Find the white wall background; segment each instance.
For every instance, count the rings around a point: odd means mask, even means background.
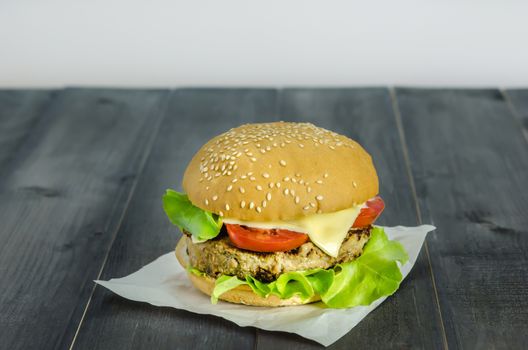
[[[528,86],[528,1],[497,0],[493,1],[364,0],[360,2],[347,1],[277,0],[252,1],[248,0],[185,1],[177,0],[87,0],[1,0],[0,5],[0,87],[61,86],[65,85],[116,86],[271,86],[318,85],[331,86],[354,85],[497,86],[507,87]]]

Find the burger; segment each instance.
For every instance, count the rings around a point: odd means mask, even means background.
[[[344,136],[307,123],[277,122],[241,125],[213,138],[194,155],[184,174],[182,186],[185,194],[168,189],[163,197],[163,206],[169,220],[184,233],[176,246],[176,256],[196,288],[210,296],[213,304],[219,300],[257,306],[276,306],[297,305],[320,301],[328,307],[343,308],[369,304],[380,297],[394,294],[403,278],[399,267],[409,258],[400,243],[388,239],[382,228],[372,225],[384,208],[384,202],[378,195],[378,177],[370,155],[356,142]]]

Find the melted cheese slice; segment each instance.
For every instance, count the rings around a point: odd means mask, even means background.
[[[333,257],[337,257],[341,245],[347,234],[349,229],[357,218],[363,205],[354,206],[354,207],[331,213],[319,214],[311,215],[297,220],[283,221],[254,222],[250,221],[241,221],[224,217],[223,222],[229,224],[235,224],[258,228],[269,229],[285,229],[308,234],[311,241],[322,250],[329,255]]]

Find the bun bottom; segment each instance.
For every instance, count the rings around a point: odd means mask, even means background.
[[[247,285],[241,285],[222,294],[219,298],[221,300],[233,303],[255,306],[271,307],[300,305],[315,302],[320,300],[320,296],[316,295],[304,301],[297,295],[287,299],[282,299],[275,295],[270,295],[266,298],[260,296],[254,293],[252,289]],[[188,272],[187,274],[194,287],[207,295],[211,295],[215,285],[215,279],[209,276],[198,276]],[[176,256],[180,264],[185,268],[189,267],[189,260],[186,251],[186,242],[185,237],[182,237],[178,243],[175,250]]]

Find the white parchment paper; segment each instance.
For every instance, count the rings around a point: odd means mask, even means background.
[[[268,308],[246,306],[219,301],[217,305],[211,305],[209,297],[194,288],[186,276],[186,272],[178,262],[173,250],[145,266],[136,272],[122,278],[118,278],[107,281],[100,280],[94,281],[125,298],[136,301],[146,302],[156,306],[166,306],[181,309],[200,314],[209,314],[221,317],[233,322],[240,326],[251,326],[267,330],[289,332],[294,333],[328,346],[350,331],[355,326],[387,298],[381,298],[368,306],[361,306],[348,309],[334,309],[326,308],[320,303],[290,307]],[[409,255],[409,261],[400,268],[405,279],[417,258],[427,233],[435,229],[435,226],[424,225],[417,227],[384,227],[388,238],[402,243]],[[398,291],[392,297],[398,297]]]

